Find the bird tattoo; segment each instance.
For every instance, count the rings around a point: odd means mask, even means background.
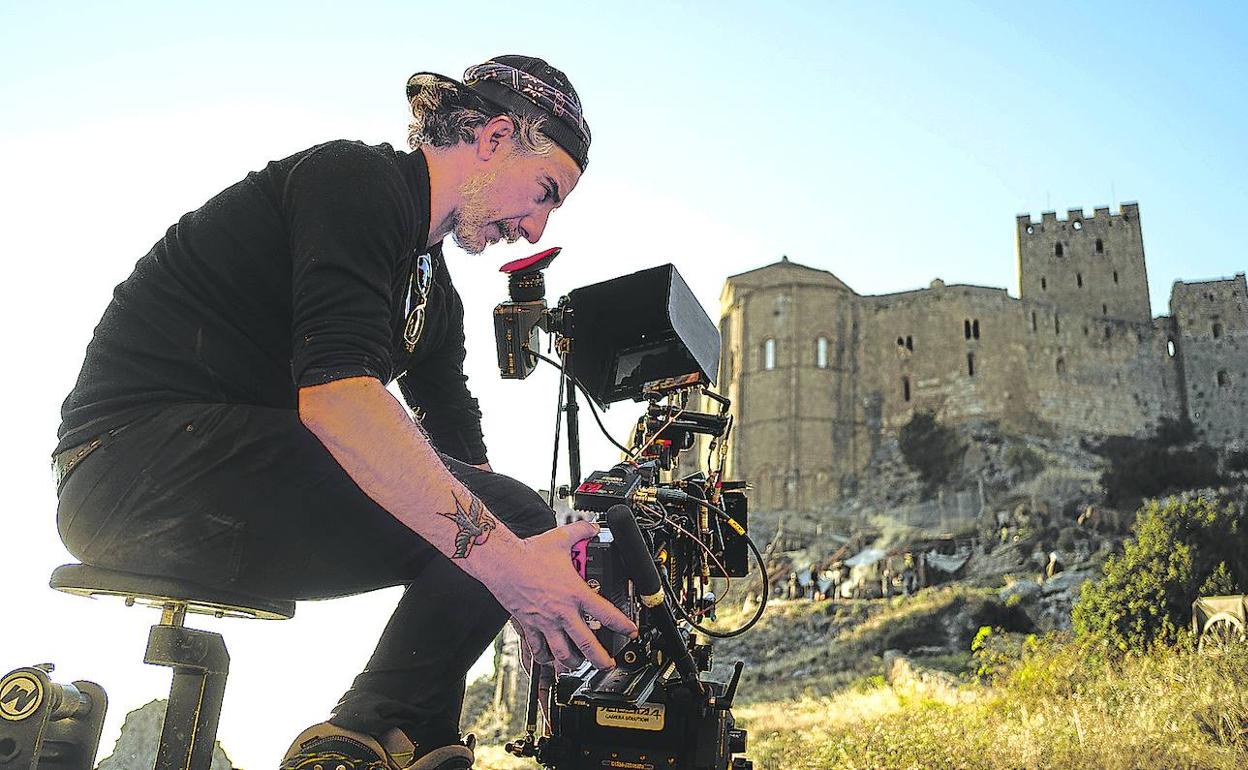
[[[466,511],[458,499],[453,493],[456,510],[452,513],[438,513],[454,522],[458,529],[455,539],[455,551],[451,557],[459,559],[468,557],[474,546],[484,545],[491,531],[497,526],[492,516],[486,512],[483,505],[475,496],[471,497],[469,506]]]

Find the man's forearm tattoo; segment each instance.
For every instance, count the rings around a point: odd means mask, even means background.
[[[461,559],[469,556],[474,546],[484,545],[488,539],[490,532],[498,526],[495,520],[485,509],[482,503],[474,496],[470,496],[470,502],[467,511],[462,505],[458,497],[452,492],[456,510],[452,513],[439,512],[439,514],[453,521],[456,525],[455,550],[451,558]]]

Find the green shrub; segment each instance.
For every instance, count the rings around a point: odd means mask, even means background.
[[[1109,649],[1121,652],[1145,652],[1155,641],[1174,642],[1190,621],[1192,602],[1209,586],[1227,594],[1248,591],[1248,523],[1245,519],[1245,505],[1241,495],[1236,499],[1226,496],[1179,498],[1149,502],[1138,512],[1135,542],[1129,541],[1123,553],[1107,559],[1101,580],[1085,583],[1071,616],[1076,634],[1086,640],[1104,642]]]
[[[905,460],[918,474],[930,492],[947,481],[965,453],[966,447],[959,440],[955,431],[937,423],[933,413],[921,411],[915,413],[911,419],[899,432],[899,448]]]

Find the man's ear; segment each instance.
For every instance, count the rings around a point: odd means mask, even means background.
[[[515,134],[516,126],[512,119],[505,115],[499,115],[486,122],[479,130],[477,135],[476,152],[479,159],[484,161],[488,160],[502,148],[509,146]]]

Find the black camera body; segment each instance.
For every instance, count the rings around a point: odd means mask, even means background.
[[[572,675],[561,676],[551,709],[552,734],[541,742],[538,758],[545,766],[582,770],[616,768],[635,770],[661,770],[666,767],[687,770],[711,770],[749,768],[748,760],[731,756],[746,750],[746,732],[736,728],[730,708],[705,707],[705,699],[723,699],[727,686],[714,682],[706,682],[706,698],[698,699],[687,692],[654,682],[654,671],[619,673],[620,678],[647,682],[649,691],[639,703],[615,698],[599,683]]]
[[[723,479],[726,445],[732,426],[728,400],[707,389],[714,382],[720,348],[719,334],[673,265],[665,265],[574,290],[553,309],[545,304],[542,271],[559,251],[555,249],[508,264],[510,299],[494,309],[500,372],[504,378],[524,379],[538,363],[538,331],[554,334],[568,396],[566,407],[573,486],[567,493],[575,509],[594,514],[601,532],[572,555],[585,581],[636,623],[640,633],[635,640],[608,630],[590,616],[585,618],[617,665],[603,672],[587,664],[556,679],[547,705],[550,721],[544,734],[538,736],[536,710],[539,688],[531,683],[528,734],[507,745],[512,754],[531,757],[551,770],[748,770],[752,763],[738,755],[746,749],[746,731],[737,728],[731,711],[744,664],[737,662],[727,683],[702,678],[712,667],[711,636],[733,636],[753,626],[765,608],[766,589],[753,619],[731,633],[706,628],[718,602],[711,581],[747,577],[752,556],[763,571],[763,558],[748,536],[747,484]],[[575,393],[579,391],[600,407],[625,399],[648,402],[621,463],[580,480]],[[678,456],[695,445],[698,436],[708,437],[710,451],[707,470],[674,479]],[[698,411],[709,403],[715,411]]]
[[[587,666],[558,678],[549,706],[550,734],[536,742],[534,756],[548,768],[579,770],[614,768],[633,770],[746,770],[750,761],[732,756],[746,750],[746,731],[737,727],[731,711],[742,669],[739,663],[729,684],[700,678],[713,664],[710,645],[701,643],[687,630],[669,624],[678,639],[674,646],[665,635],[661,614],[671,609],[647,607],[630,575],[629,566],[615,538],[618,529],[627,526],[609,520],[585,549],[584,577],[591,586],[637,623],[641,633],[634,641],[601,627],[594,632],[618,664],[610,671],[599,671]],[[599,493],[578,491],[573,500],[588,500],[595,509],[604,498]],[[587,479],[582,488],[601,483]],[[748,567],[742,566],[737,577],[744,577]],[[642,539],[649,549],[654,540]]]

